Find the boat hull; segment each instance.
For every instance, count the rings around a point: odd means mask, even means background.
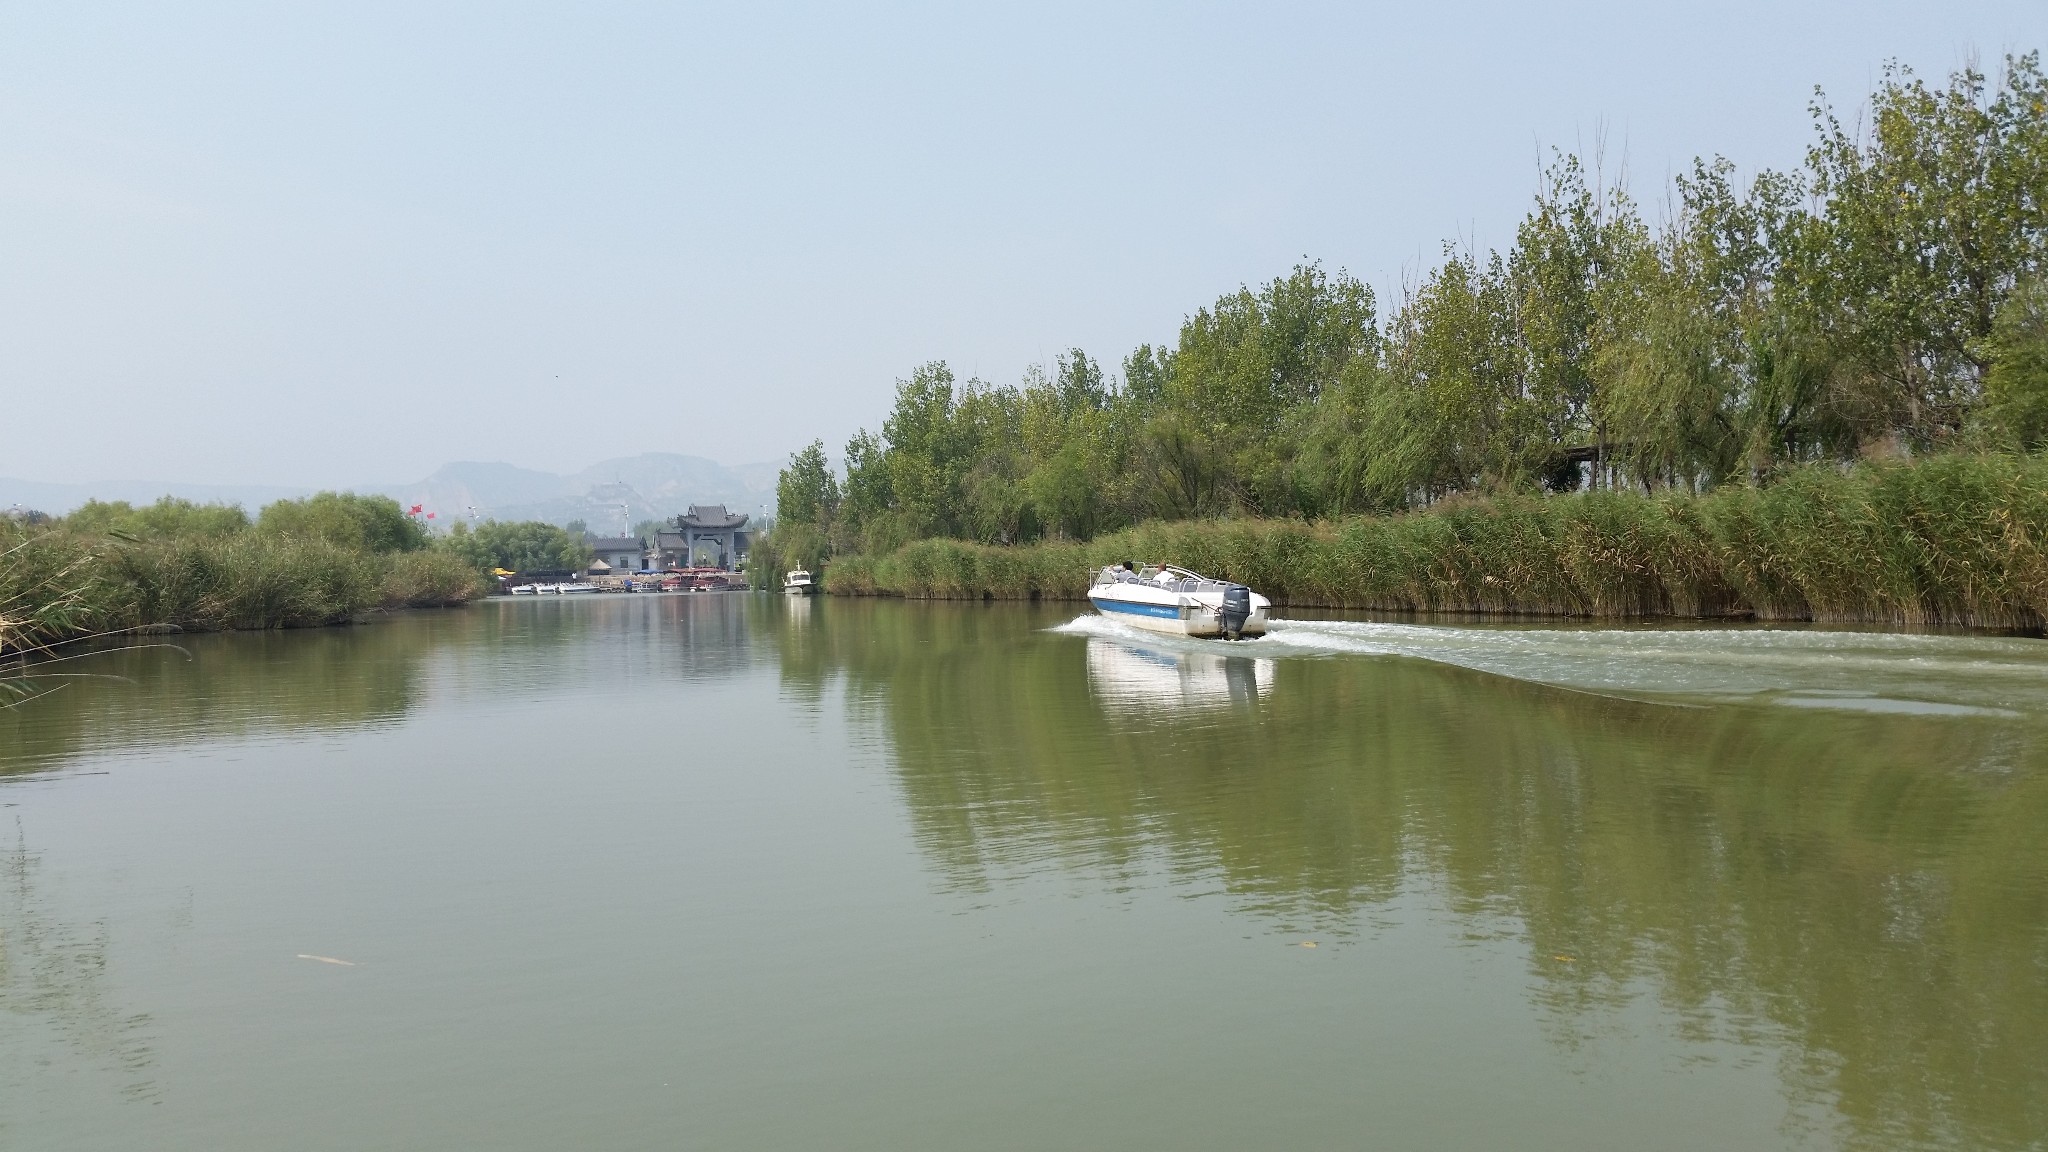
[[[1102,595],[1090,592],[1090,603],[1105,617],[1129,626],[1157,633],[1202,638],[1216,638],[1223,635],[1222,626],[1214,605],[1202,603],[1195,597],[1182,596],[1179,603],[1166,603],[1164,596],[1137,599],[1126,596]],[[1262,636],[1267,631],[1267,606],[1261,597],[1245,621],[1241,636]]]

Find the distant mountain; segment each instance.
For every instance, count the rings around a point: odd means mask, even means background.
[[[580,519],[594,532],[622,530],[645,519],[664,519],[683,513],[690,504],[719,504],[758,517],[772,510],[779,464],[763,463],[727,466],[705,458],[669,453],[651,453],[604,461],[567,476],[496,462],[454,462],[422,480],[403,484],[352,485],[353,491],[382,494],[436,512],[440,525],[461,519],[540,520],[562,525]],[[266,502],[311,494],[312,487],[204,485],[123,480],[60,485],[0,477],[0,512],[13,505],[60,515],[91,499],[122,500],[141,505],[169,495],[201,502],[239,503],[253,513]]]
[[[498,462],[456,462],[444,466],[425,480],[383,489],[396,496],[409,497],[411,503],[433,503],[448,511],[460,510],[465,505],[515,505],[543,501],[564,495],[571,490],[569,481],[563,476]]]
[[[752,511],[755,504],[772,502],[780,465],[767,463],[726,466],[704,458],[664,453],[651,453],[600,462],[570,477],[575,485],[586,488],[607,484],[627,484],[658,506],[674,509],[668,515],[680,514],[692,503],[724,503],[738,511]]]
[[[650,453],[600,462],[570,476],[541,472],[499,463],[460,462],[448,465],[422,481],[379,489],[408,504],[422,504],[443,519],[541,520],[559,525],[581,520],[594,532],[629,531],[632,524],[649,519],[665,519],[685,512],[690,504],[720,504],[758,517],[772,508],[779,464],[723,465],[705,458],[666,453]]]
[[[147,504],[167,495],[202,503],[239,504],[253,512],[264,504],[280,499],[310,495],[313,488],[253,485],[213,485],[160,481],[102,481],[71,484],[47,483],[0,476],[0,512],[18,506],[55,515],[63,514],[92,499]]]

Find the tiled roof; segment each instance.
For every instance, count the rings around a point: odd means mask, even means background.
[[[746,513],[731,513],[722,505],[691,505],[687,514],[677,518],[679,524],[686,527],[719,531],[740,528],[750,519]]]

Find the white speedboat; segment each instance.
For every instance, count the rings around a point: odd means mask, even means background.
[[[801,569],[787,571],[782,588],[786,594],[802,596],[815,595],[821,590],[814,579],[811,572]]]
[[[538,593],[538,586],[534,584],[522,584],[511,588],[511,594],[518,595],[533,595]]]
[[[1270,602],[1241,584],[1211,579],[1187,570],[1170,566],[1139,569],[1115,566],[1101,569],[1089,591],[1089,599],[1099,612],[1124,624],[1151,631],[1195,637],[1237,639],[1265,634]]]
[[[556,587],[556,591],[562,594],[595,593],[601,591],[600,585],[586,581],[575,581],[560,584]]]

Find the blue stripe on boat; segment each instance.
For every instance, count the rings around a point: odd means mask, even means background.
[[[1091,602],[1101,611],[1174,619],[1180,618],[1181,612],[1179,606],[1146,604],[1090,598]]]

